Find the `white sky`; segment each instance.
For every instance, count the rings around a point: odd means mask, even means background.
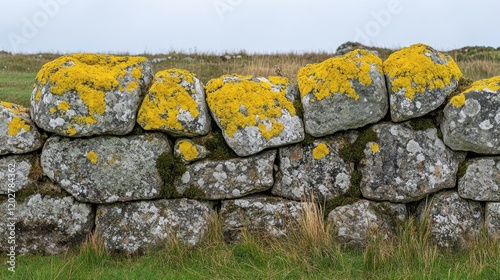
[[[144,53],[157,53],[173,51],[195,52],[234,52],[245,50],[249,53],[259,53],[321,51],[334,52],[339,45],[347,41],[357,41],[370,45],[395,48],[421,42],[442,50],[474,45],[500,46],[498,15],[500,11],[500,0],[343,0],[176,0],[18,0],[0,0],[2,15],[0,19],[0,50],[28,53],[45,52],[67,52]]]

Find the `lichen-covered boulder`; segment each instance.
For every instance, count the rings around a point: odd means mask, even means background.
[[[196,193],[195,197],[211,200],[238,198],[251,194],[265,191],[271,188],[274,182],[273,175],[274,161],[276,157],[276,150],[270,150],[250,157],[216,161],[206,160],[188,165],[185,173],[173,183],[176,189],[179,194]]]
[[[185,199],[142,201],[98,206],[96,216],[96,233],[103,238],[105,248],[108,252],[132,254],[145,253],[149,250],[164,246],[171,241],[177,240],[186,245],[195,245],[202,241],[208,231],[210,220],[213,213],[207,202]]]
[[[371,238],[378,236],[385,240],[396,236],[398,227],[406,220],[406,205],[386,202],[374,202],[366,200],[361,200],[352,204],[338,207],[331,211],[328,215],[327,223],[332,229],[336,237],[344,244],[351,247],[365,247]]]
[[[3,182],[0,186],[0,194],[4,194],[13,193],[17,192],[30,186],[34,183],[31,177],[32,172],[36,172],[41,173],[41,170],[35,170],[40,167],[37,164],[38,156],[30,154],[28,155],[16,155],[1,157],[0,160],[0,182]],[[37,177],[42,174],[38,174]]]
[[[195,143],[191,140],[187,139],[180,139],[175,142],[174,148],[174,155],[179,156],[184,163],[188,163],[206,158],[208,154],[208,150],[203,146]]]
[[[145,130],[159,130],[177,136],[195,136],[207,134],[211,128],[211,120],[205,98],[204,86],[195,74],[182,69],[168,69],[157,73],[151,86],[139,109],[137,121]]]
[[[416,44],[397,51],[390,55],[383,65],[386,76],[390,100],[390,109],[392,121],[399,122],[422,116],[436,109],[442,105],[457,86],[459,79],[463,76],[458,66],[450,56],[439,52],[429,46],[422,44]]]
[[[313,198],[318,201],[323,202],[329,201],[345,193],[351,185],[351,174],[354,170],[354,166],[348,162],[345,162],[340,155],[340,147],[351,139],[347,136],[343,136],[332,137],[321,139],[316,139],[313,143],[309,144],[303,143],[285,147],[279,148],[279,170],[276,175],[275,183],[272,189],[273,194],[279,196],[295,200],[304,200]]]
[[[474,82],[471,87],[462,93],[450,99],[444,110],[444,119],[441,125],[444,142],[451,148],[455,150],[470,151],[477,153],[495,155],[500,154],[500,75],[493,78]]]
[[[483,226],[484,221],[483,210],[480,202],[471,201],[461,198],[457,192],[453,191],[446,191],[434,195],[428,202],[426,200],[422,201],[418,208],[419,219],[423,222],[425,218],[429,227],[430,237],[440,248],[467,248],[467,238],[479,234]]]
[[[152,65],[146,58],[140,57],[101,55],[96,54],[76,54],[63,56],[44,65],[37,75],[33,92],[31,98],[31,117],[40,128],[64,136],[77,137],[108,134],[123,135],[131,132],[135,124],[137,111],[146,91],[150,84],[153,77]]]
[[[478,201],[500,201],[500,157],[496,157],[492,158],[480,158],[468,160],[465,164],[467,167],[464,175],[459,179],[458,188],[458,192],[462,198],[475,200]]]
[[[245,230],[250,233],[268,237],[282,237],[287,236],[291,229],[295,228],[299,225],[302,212],[309,204],[305,202],[298,202],[274,197],[256,196],[246,198],[223,201],[219,215],[225,240],[229,242],[234,242],[241,241],[243,231]]]
[[[377,136],[378,140],[366,144],[364,152],[366,158],[360,162],[359,169],[362,175],[361,184],[361,192],[365,198],[382,201],[400,202],[405,203],[419,200],[430,194],[442,189],[455,187],[456,179],[459,163],[463,158],[462,154],[454,152],[445,146],[438,136],[438,130],[431,125],[429,128],[421,127],[419,131],[411,128],[412,122],[400,124],[384,123],[375,125],[371,128]]]
[[[156,161],[163,152],[172,152],[167,137],[159,133],[138,135],[123,137],[104,136],[86,139],[74,139],[55,136],[48,139],[42,152],[41,163],[45,175],[59,184],[68,192],[80,201],[95,203],[107,203],[119,201],[126,201],[159,198],[163,182],[156,167]]]
[[[255,154],[265,149],[301,142],[305,136],[302,122],[296,111],[293,102],[288,98],[291,88],[288,79],[280,77],[259,78],[248,76],[223,76],[219,78],[210,80],[206,85],[207,102],[212,115],[220,128],[228,145],[240,156],[247,156]]]
[[[489,202],[491,203],[486,203],[485,216],[485,227],[487,230],[489,236],[495,238],[500,238],[500,203],[498,202]]]
[[[331,58],[321,63],[308,65],[300,69],[298,75],[298,82],[304,113],[304,120],[306,132],[316,137],[332,134],[338,131],[359,128],[378,121],[384,117],[388,110],[388,97],[382,67],[382,61],[375,53],[364,50],[357,50],[349,53],[344,56]]]
[[[29,153],[42,147],[43,143],[41,135],[29,115],[29,110],[21,106],[7,102],[0,102],[0,155]]]
[[[0,204],[0,216],[5,221],[0,224],[0,235],[5,242],[0,242],[0,250],[3,252],[9,251],[11,244],[7,241],[9,236],[15,236],[16,254],[59,254],[79,245],[86,237],[91,232],[94,225],[94,214],[92,205],[78,202],[72,196],[60,197],[43,196],[39,194],[35,194],[25,198],[23,203],[19,201],[14,210],[9,205],[13,203],[7,199]],[[16,220],[7,220],[12,217]],[[16,232],[12,233],[14,226]]]

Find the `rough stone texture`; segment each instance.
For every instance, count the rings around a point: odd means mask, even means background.
[[[248,76],[222,76],[221,78],[209,80],[206,87],[207,102],[212,115],[220,128],[228,145],[240,156],[247,156],[255,154],[265,149],[301,142],[305,136],[302,121],[297,114],[293,101],[289,98],[295,94],[293,87],[290,87],[288,79],[280,77],[259,78]]]
[[[359,169],[362,173],[361,192],[365,198],[376,200],[406,203],[419,200],[427,195],[442,189],[455,187],[459,162],[464,155],[455,153],[446,147],[437,135],[437,129],[433,128],[416,131],[412,130],[409,123],[401,124],[382,123],[373,126],[372,128],[378,136],[378,141],[368,143],[364,151],[366,158],[360,164]]]
[[[329,201],[345,193],[351,185],[351,174],[354,170],[354,165],[345,162],[339,155],[339,150],[342,144],[349,141],[348,136],[340,136],[322,139],[317,139],[311,144],[300,144],[279,148],[279,170],[276,175],[275,185],[272,189],[273,194],[279,196],[295,200],[311,199],[311,195],[320,202]]]
[[[361,200],[352,204],[338,207],[331,211],[328,216],[328,225],[332,227],[338,239],[344,244],[351,247],[364,247],[371,238],[377,235],[385,239],[393,237],[397,234],[397,227],[405,221],[407,215],[405,204],[397,204],[386,202],[374,202],[366,200]]]
[[[5,242],[0,242],[0,250],[4,252],[9,251],[8,236],[10,235],[9,222],[8,218],[12,217],[9,212],[12,211],[14,215],[16,231],[15,237],[17,254],[60,254],[71,248],[79,245],[92,230],[94,223],[94,213],[90,204],[81,203],[76,201],[73,197],[68,196],[60,198],[36,194],[28,197],[21,204],[19,201],[15,209],[9,208],[9,200],[3,201],[0,207],[0,216],[4,218],[4,222],[0,223],[0,235]]]
[[[19,154],[31,152],[38,149],[43,146],[43,141],[41,135],[29,115],[29,110],[21,106],[14,104],[0,101],[0,155],[13,154]]]
[[[0,194],[6,194],[16,192],[29,187],[32,183],[29,175],[35,163],[37,156],[33,155],[13,155],[13,156],[0,157],[0,182],[2,182],[0,185]]]
[[[208,150],[203,146],[199,145],[188,139],[180,139],[175,142],[174,148],[174,154],[180,157],[183,162],[187,163],[200,160],[206,158],[208,154]]]
[[[156,168],[156,161],[160,154],[171,151],[168,139],[160,133],[147,134],[123,137],[104,136],[86,139],[78,139],[62,138],[57,136],[49,138],[42,152],[41,161],[44,173],[52,180],[60,184],[63,188],[80,201],[95,203],[107,203],[112,202],[159,198],[163,182]]]
[[[489,79],[478,81],[473,84],[470,89],[452,98],[446,106],[444,110],[444,119],[441,125],[444,142],[451,148],[455,150],[470,151],[482,154],[487,154],[496,155],[500,154],[500,76]]]
[[[211,126],[211,119],[205,99],[205,95],[204,86],[194,74],[184,70],[176,69],[168,69],[157,73],[147,95],[142,103],[138,113],[138,122],[145,130],[159,130],[177,136],[197,136],[209,133]]]
[[[144,253],[155,247],[160,247],[168,242],[176,239],[187,245],[195,245],[204,238],[208,230],[210,218],[213,213],[207,202],[200,202],[195,200],[183,199],[176,199],[174,200],[164,200],[132,202],[98,206],[96,217],[96,233],[103,237],[104,243],[106,250],[110,252],[131,254],[136,253]]]
[[[459,179],[458,190],[461,197],[466,199],[470,199],[478,201],[500,201],[500,157],[493,158],[481,158],[469,160],[466,162],[467,168],[465,175]]]
[[[403,121],[422,116],[440,107],[458,85],[458,80],[463,76],[458,66],[451,57],[437,51],[429,46],[421,44],[416,44],[409,47],[404,48],[391,54],[384,63],[384,69],[386,76],[390,100],[391,116],[392,120],[396,122]]]
[[[187,171],[178,179],[174,183],[178,193],[184,194],[188,188],[195,188],[198,192],[203,193],[198,195],[205,199],[213,200],[237,198],[251,194],[265,191],[271,188],[274,182],[273,175],[274,161],[276,157],[276,150],[271,150],[251,157],[217,161],[208,161],[196,162],[187,166]]]
[[[241,241],[243,229],[251,233],[271,237],[281,237],[286,236],[289,232],[290,228],[295,228],[300,222],[301,211],[309,204],[299,202],[286,200],[281,198],[260,196],[254,196],[246,198],[223,201],[219,216],[221,220],[223,234],[226,241],[233,242]]]
[[[427,219],[430,229],[430,237],[440,248],[466,248],[467,244],[467,238],[472,235],[478,235],[483,226],[484,220],[482,205],[478,202],[462,199],[456,191],[446,191],[434,195],[429,201],[426,210],[426,202],[425,200],[419,205],[418,210],[420,220]]]
[[[375,53],[364,50],[357,50],[347,54],[343,57],[335,57],[318,64],[307,65],[299,71],[298,78],[299,89],[304,110],[304,120],[306,132],[313,136],[318,137],[332,134],[338,131],[359,128],[378,121],[384,117],[388,110],[388,97],[382,67],[382,61]]]
[[[485,226],[489,235],[489,236],[493,237],[500,238],[500,203],[496,202],[492,202],[490,203],[486,203],[485,218]]]
[[[40,128],[64,136],[77,137],[108,134],[123,135],[131,132],[135,124],[137,111],[153,77],[152,65],[146,58],[138,57],[123,57],[106,55],[86,54],[76,54],[61,57],[44,65],[36,77],[35,86],[31,98],[31,114],[32,118]]]

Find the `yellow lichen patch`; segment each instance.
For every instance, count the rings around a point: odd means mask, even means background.
[[[17,116],[14,116],[11,121],[8,125],[9,131],[8,129],[8,134],[12,136],[16,135],[22,130],[24,130],[26,132],[30,131],[31,127],[30,126],[26,121],[21,118]]]
[[[380,151],[380,147],[377,143],[371,142],[369,144],[371,149],[373,153],[378,153]]]
[[[248,76],[235,76],[223,76],[219,78],[210,80],[207,84],[206,88],[207,96],[207,102],[212,111],[224,128],[226,133],[229,137],[233,137],[237,130],[250,126],[257,126],[264,137],[268,140],[279,135],[284,130],[284,125],[276,119],[282,117],[283,110],[287,110],[293,117],[297,114],[292,103],[286,97],[286,88],[288,84],[288,79],[280,77],[269,77],[269,79],[258,79]]]
[[[69,124],[67,129],[66,131],[69,136],[73,136],[76,135],[77,131],[75,128],[75,127],[70,124]]]
[[[181,153],[186,161],[190,161],[196,159],[199,155],[198,151],[195,145],[194,145],[190,142],[192,141],[182,140],[181,141],[179,144],[179,149]]]
[[[329,148],[328,147],[325,143],[319,143],[313,150],[312,152],[314,159],[319,160],[323,158],[329,154],[330,152]]]
[[[447,86],[450,86],[453,80],[458,81],[463,75],[458,66],[452,58],[439,53],[440,58],[446,63],[442,64],[432,61],[431,55],[434,50],[428,46],[423,44],[416,44],[409,47],[406,47],[390,55],[383,65],[384,71],[392,80],[391,84],[393,92],[398,92],[405,89],[405,95],[408,99],[413,100],[416,93],[424,93],[429,90],[438,89],[442,89]]]
[[[0,101],[0,105],[1,105],[7,108],[11,109],[15,106],[13,104],[8,102]]]
[[[317,100],[321,100],[334,94],[341,93],[347,95],[355,100],[359,100],[359,96],[354,89],[352,84],[353,80],[358,80],[363,86],[369,86],[373,83],[370,75],[370,71],[373,65],[382,74],[382,60],[374,54],[365,50],[357,50],[349,53],[344,56],[331,58],[321,63],[308,65],[300,69],[298,75],[298,84],[301,95],[303,97],[311,93],[315,96]]]
[[[53,114],[57,112],[57,109],[55,107],[51,107],[49,110],[50,113]]]
[[[69,103],[65,101],[61,101],[57,106],[57,109],[61,110],[66,111],[70,109],[70,107]]]
[[[89,161],[93,164],[96,164],[98,161],[98,154],[93,151],[89,151],[86,156]]]
[[[195,75],[187,71],[178,69],[168,69],[157,73],[153,83],[139,110],[138,117],[138,122],[147,130],[166,128],[182,131],[184,130],[183,125],[179,122],[178,117],[181,111],[189,112],[192,118],[198,117],[200,113],[198,109],[198,104],[192,96],[194,93],[192,89],[181,85],[182,81],[194,84]]]
[[[473,83],[470,88],[469,88],[463,93],[466,94],[473,91],[480,91],[495,92],[500,91],[500,76],[495,76],[497,77],[492,77],[494,78],[480,80]]]
[[[128,92],[132,92],[133,91],[139,87],[138,83],[134,82],[130,82],[128,85],[127,90]]]
[[[461,93],[461,94],[454,96],[450,101],[452,105],[458,108],[461,108],[465,103],[466,99],[464,93]]]

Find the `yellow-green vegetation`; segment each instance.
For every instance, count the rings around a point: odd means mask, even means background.
[[[161,154],[158,158],[156,162],[156,167],[164,183],[161,196],[163,198],[178,198],[183,195],[179,193],[174,185],[175,180],[181,177],[186,171],[186,167],[180,158],[177,156],[167,152]]]
[[[366,50],[357,50],[349,53],[342,57],[333,57],[321,63],[308,65],[300,69],[298,73],[298,84],[302,99],[311,92],[318,101],[338,93],[345,94],[355,100],[359,100],[359,96],[353,87],[353,81],[356,80],[364,86],[369,86],[373,83],[370,72],[373,67],[382,74],[382,60],[375,54]]]
[[[480,80],[473,83],[468,89],[461,93],[455,96],[450,99],[450,103],[455,107],[459,108],[465,105],[466,99],[467,94],[474,91],[495,93],[500,91],[500,75],[492,78]]]
[[[208,135],[200,137],[193,138],[192,141],[197,144],[204,146],[208,151],[207,159],[214,160],[225,160],[234,158],[238,157],[236,153],[228,146],[221,131],[215,123],[212,123],[212,131]]]
[[[187,161],[191,161],[195,159],[199,156],[199,153],[196,146],[189,140],[180,140],[179,143],[179,148],[180,152],[185,160]]]
[[[425,116],[424,117],[411,119],[409,122],[409,123],[411,127],[414,131],[422,131],[427,130],[432,128],[436,128],[436,126],[433,119],[429,117]]]
[[[256,78],[249,76],[234,76],[223,76],[219,78],[210,80],[207,84],[206,88],[208,105],[225,129],[225,133],[232,138],[238,129],[242,129],[248,126],[257,126],[264,137],[268,140],[279,135],[284,130],[284,125],[277,119],[283,116],[283,110],[287,110],[292,116],[296,116],[296,112],[292,102],[286,98],[286,88],[289,83],[288,79],[281,77],[269,77],[269,79]]]
[[[312,154],[314,159],[319,160],[330,154],[330,151],[328,147],[325,143],[320,143],[313,149]]]
[[[93,164],[96,164],[98,161],[98,154],[91,150],[91,151],[88,152],[86,156],[89,161]]]
[[[346,162],[358,163],[366,157],[364,151],[368,143],[377,143],[378,139],[377,133],[373,129],[369,128],[361,132],[359,136],[353,144],[345,143],[341,146],[340,153],[341,158]]]
[[[178,117],[180,110],[189,112],[193,119],[199,116],[198,104],[193,97],[195,93],[194,91],[195,75],[185,70],[177,69],[170,69],[158,72],[155,76],[154,81],[150,89],[139,110],[138,117],[138,122],[147,130],[151,130],[167,128],[179,131],[186,131],[181,122],[179,122]],[[183,81],[191,84],[191,87],[181,85]]]
[[[391,84],[393,92],[405,91],[405,95],[408,99],[413,100],[416,93],[422,94],[429,90],[442,89],[451,85],[452,81],[458,81],[463,75],[458,66],[452,58],[442,53],[439,53],[440,58],[446,62],[443,64],[432,61],[431,54],[436,51],[429,46],[422,44],[416,44],[409,47],[404,48],[391,54],[387,60],[383,63],[384,73],[391,78]]]

